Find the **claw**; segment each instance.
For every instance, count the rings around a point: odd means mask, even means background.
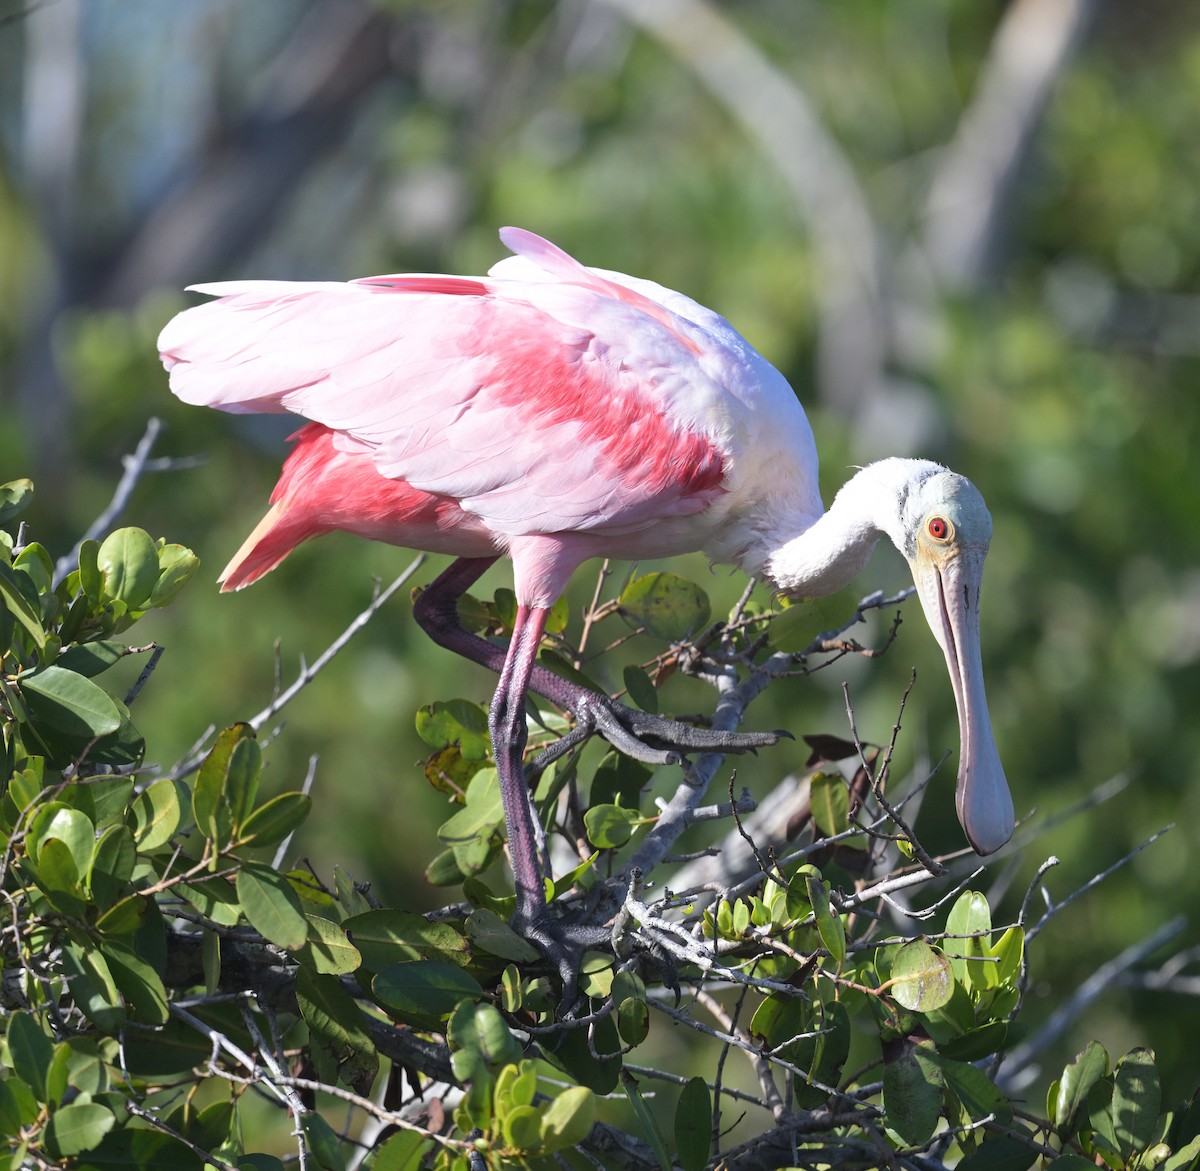
[[[513,926],[541,952],[543,956],[556,970],[563,987],[562,997],[556,1014],[559,1019],[570,1019],[574,1014],[582,998],[578,988],[579,970],[584,952],[603,946],[611,946],[611,933],[609,929],[566,919],[556,919],[547,914],[534,921],[519,925],[514,919]]]
[[[619,751],[644,763],[655,765],[679,764],[682,754],[689,752],[711,752],[734,753],[751,751],[774,744],[786,733],[774,732],[737,733],[703,728],[637,710],[598,695],[579,705],[574,713],[579,721],[574,733],[583,725],[588,729],[585,735],[596,730]]]

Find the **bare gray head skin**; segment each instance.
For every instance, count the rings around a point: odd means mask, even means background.
[[[944,654],[958,708],[961,742],[956,798],[958,817],[974,849],[982,855],[996,851],[1012,837],[1015,810],[992,734],[984,687],[980,645],[980,597],[984,562],[992,532],[992,520],[980,493],[968,479],[941,468],[913,483],[901,506],[901,531],[890,534],[908,561],[927,621]]]

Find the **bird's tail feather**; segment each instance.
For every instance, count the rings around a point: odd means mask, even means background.
[[[279,565],[296,546],[317,533],[315,529],[310,529],[290,516],[282,501],[273,504],[233,557],[220,576],[222,592],[238,590],[255,582]]]

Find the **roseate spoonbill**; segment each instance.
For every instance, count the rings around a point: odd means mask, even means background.
[[[987,714],[979,642],[979,597],[991,522],[981,495],[968,480],[930,461],[891,458],[858,470],[825,511],[818,491],[818,460],[811,429],[791,387],[723,318],[683,295],[645,280],[583,266],[555,245],[523,229],[505,228],[500,237],[513,253],[481,277],[416,274],[383,276],[342,283],[241,281],[193,286],[217,299],[179,313],[160,334],[159,346],[173,392],[184,401],[232,412],[290,412],[311,421],[297,432],[267,513],[222,573],[223,590],[239,589],[263,576],[304,540],[336,529],[459,558],[418,598],[414,616],[435,641],[499,673],[489,723],[504,802],[517,897],[516,925],[528,931],[545,923],[544,888],[521,758],[526,741],[525,698],[530,688],[576,715],[575,741],[596,730],[622,751],[657,764],[675,759],[672,750],[741,750],[774,741],[773,734],[729,734],[693,728],[625,708],[534,665],[548,610],[580,563],[592,557],[656,558],[697,550],[769,579],[785,594],[820,597],[841,589],[864,567],[877,540],[886,535],[908,560],[928,622],[945,655],[959,714],[961,742],[956,809],[975,850],[994,852],[1012,836],[1013,808]],[[501,555],[512,559],[519,612],[507,651],[461,629],[455,606],[461,594]]]

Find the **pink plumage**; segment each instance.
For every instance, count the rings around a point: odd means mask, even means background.
[[[623,707],[534,666],[546,616],[576,567],[588,557],[657,558],[694,550],[770,577],[781,590],[812,596],[840,590],[865,565],[879,536],[887,535],[910,562],[927,617],[943,649],[959,705],[964,755],[959,772],[958,809],[971,841],[982,853],[999,848],[1013,832],[1013,809],[987,718],[978,643],[979,585],[992,522],[971,483],[929,461],[888,459],[858,471],[825,513],[818,490],[816,449],[807,420],[787,382],[722,317],[679,293],[623,274],[585,267],[551,243],[519,228],[500,232],[513,254],[480,277],[401,273],[345,283],[250,281],[195,286],[216,299],[177,315],[164,329],[158,344],[179,398],[230,412],[291,413],[305,418],[265,516],[221,575],[226,590],[253,583],[303,541],[334,529],[459,558],[419,597],[414,616],[437,642],[499,672],[490,718],[518,895],[515,922],[552,952],[557,934],[547,925],[542,874],[522,771],[525,696],[530,687],[575,714],[579,734],[597,729],[624,752],[660,764],[679,750],[741,750],[770,743],[774,736],[699,730]],[[507,651],[468,633],[457,622],[456,600],[498,556],[512,559],[519,613]]]

